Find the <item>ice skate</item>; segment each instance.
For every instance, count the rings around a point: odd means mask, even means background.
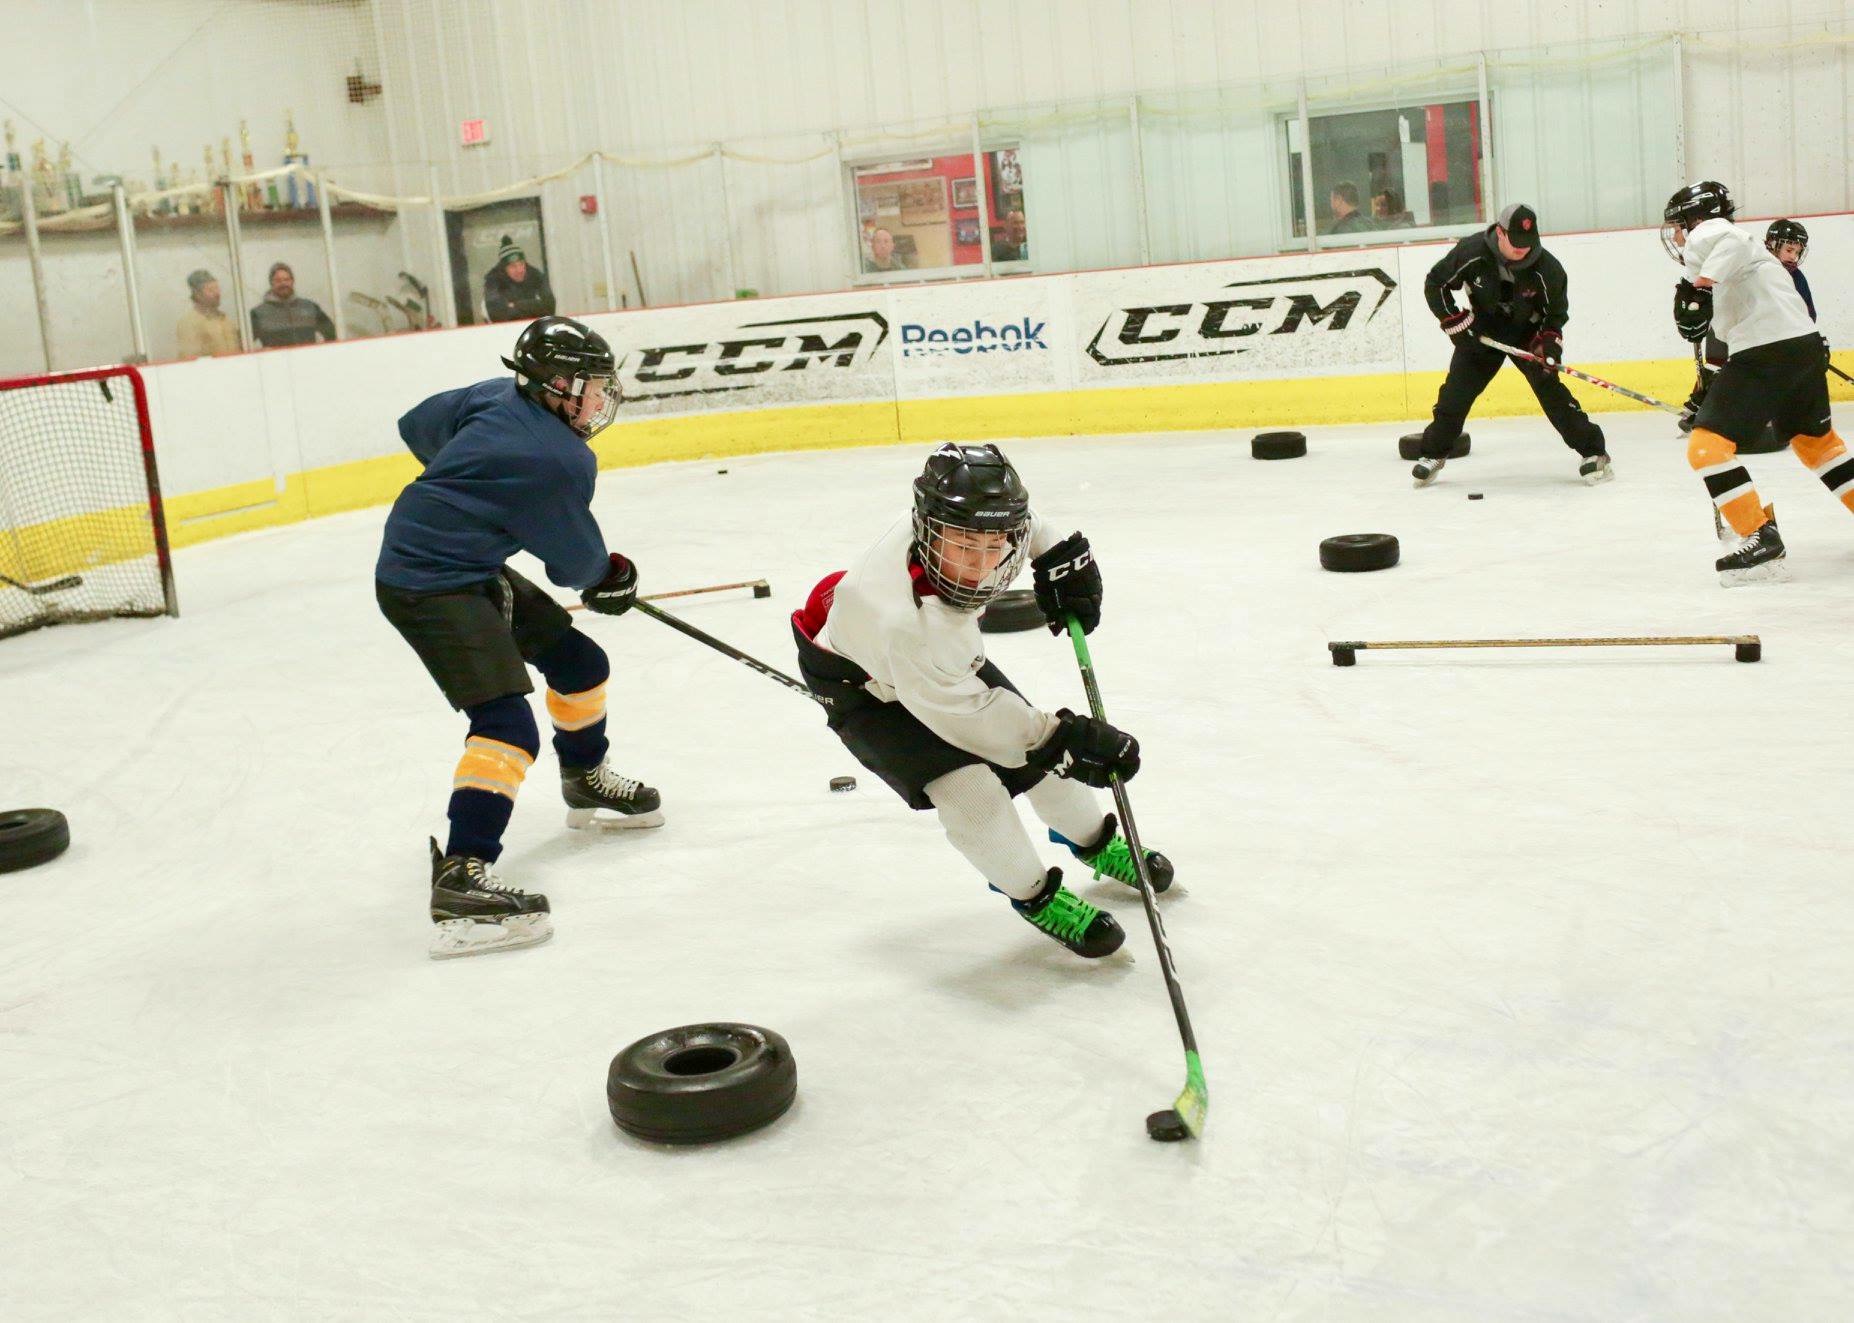
[[[635,779],[618,774],[602,761],[598,766],[586,768],[561,767],[562,794],[569,809],[565,823],[570,828],[609,831],[660,827],[664,821],[658,792]]]
[[[484,860],[464,855],[444,856],[434,838],[430,843],[432,862],[431,918],[436,926],[429,952],[432,959],[459,957],[540,944],[553,936],[549,903],[544,895],[530,895],[500,882]]]
[[[1578,475],[1586,485],[1594,486],[1612,480],[1615,476],[1608,454],[1585,457],[1578,467]]]
[[[1763,582],[1779,582],[1788,580],[1786,553],[1774,516],[1739,542],[1733,550],[1718,559],[1715,564],[1722,586],[1731,587]]]
[[[1116,816],[1108,814],[1101,834],[1092,846],[1081,846],[1051,829],[1049,833],[1050,840],[1069,849],[1076,858],[1091,869],[1095,878],[1107,877],[1137,890],[1137,877],[1131,848],[1117,829]],[[1173,866],[1167,858],[1155,850],[1145,849],[1148,877],[1154,893],[1163,893],[1171,886],[1174,875]]]
[[[1414,487],[1419,489],[1432,485],[1447,462],[1446,457],[1424,457],[1418,461],[1412,469],[1413,483]]]
[[[1125,935],[1112,915],[1087,903],[1062,886],[1060,869],[1051,867],[1041,892],[1029,900],[1012,900],[1013,907],[1030,923],[1075,953],[1089,959],[1110,955],[1122,945]]]

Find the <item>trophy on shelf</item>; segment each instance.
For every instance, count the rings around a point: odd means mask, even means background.
[[[32,165],[30,186],[33,190],[35,210],[44,215],[62,213],[67,207],[55,184],[52,165],[46,154],[44,139],[34,140],[32,148]]]
[[[300,176],[293,174],[287,176],[287,206],[291,209],[314,209],[318,205],[315,186],[307,174],[310,158],[300,151],[300,144],[293,118],[293,111],[286,111],[286,153],[283,164],[301,166],[305,173]]]
[[[64,210],[75,209],[83,205],[83,199],[81,181],[74,167],[71,144],[67,141],[62,144],[58,160],[58,185],[64,201]]]
[[[159,147],[154,145],[152,152],[154,174],[152,188],[157,193],[163,192],[174,184],[174,180],[171,173],[165,169]],[[176,211],[175,199],[161,197],[154,202],[150,209],[151,214],[166,215]]]
[[[223,193],[226,203],[235,202],[240,195],[236,189],[229,186],[229,181],[232,175],[232,158],[229,135],[221,139],[221,167],[220,178],[228,182],[228,188]]]
[[[204,174],[203,178],[209,188],[209,195],[202,198],[200,210],[219,214],[223,214],[223,199],[221,191],[217,188],[214,182],[217,177],[215,169],[212,147],[209,142],[203,149]]]
[[[239,127],[243,169],[246,175],[255,174],[255,165],[251,147],[251,141],[247,122],[241,119]],[[244,203],[247,209],[255,212],[264,208],[263,196],[256,182],[247,182],[244,187]]]

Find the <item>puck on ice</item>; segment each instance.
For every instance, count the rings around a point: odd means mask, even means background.
[[[1146,1120],[1146,1127],[1149,1137],[1159,1142],[1177,1142],[1188,1138],[1189,1132],[1181,1116],[1173,1108],[1151,1113]]]
[[[1477,501],[1483,499],[1483,494],[1478,492],[1472,492],[1474,493],[1469,493],[1467,499]]]
[[[835,793],[842,793],[854,790],[857,784],[855,778],[851,776],[837,776],[831,778],[829,784],[830,790]]]

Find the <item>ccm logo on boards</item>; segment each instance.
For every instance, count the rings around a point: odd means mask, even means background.
[[[859,367],[867,363],[888,336],[889,324],[879,312],[862,312],[741,324],[738,333],[719,340],[644,348],[627,354],[618,369],[628,399],[651,399],[749,389],[768,384],[778,374],[823,369]]]
[[[1229,284],[1224,290],[1233,292],[1211,299],[1118,309],[1109,313],[1086,348],[1090,357],[1105,367],[1237,354],[1256,345],[1249,337],[1313,333],[1344,333],[1362,308],[1369,306],[1357,325],[1368,324],[1394,293],[1396,281],[1380,268],[1282,277]]]

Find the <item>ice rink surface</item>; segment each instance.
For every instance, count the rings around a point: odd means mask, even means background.
[[[56,864],[0,878],[12,917],[0,954],[0,1318],[35,1319],[823,1319],[1794,1320],[1842,1317],[1854,1292],[1854,896],[1849,871],[1847,646],[1854,601],[1854,522],[1788,454],[1750,460],[1789,542],[1792,583],[1722,591],[1706,500],[1664,418],[1608,415],[1618,481],[1590,490],[1542,419],[1473,421],[1474,453],[1414,492],[1391,426],[1314,429],[1308,459],[1256,463],[1243,434],[1029,441],[1007,447],[1050,521],[1089,533],[1107,577],[1106,619],[1091,641],[1109,715],[1143,741],[1132,797],[1147,842],[1175,858],[1180,885],[1162,901],[1213,1094],[1203,1143],[1157,1146],[1141,1121],[1178,1091],[1183,1062],[1138,898],[1105,881],[1077,888],[1119,914],[1135,958],[1083,963],[1030,929],[872,775],[847,797],[825,787],[854,766],[808,703],[641,615],[586,623],[613,656],[613,763],[662,789],[668,826],[609,839],[568,833],[545,751],[516,810],[503,876],[551,896],[559,935],[545,947],[440,964],[426,958],[428,860],[463,731],[371,598],[381,509],[205,544],[177,556],[183,618],[50,629],[0,643],[0,800],[64,809],[76,843]],[[646,591],[765,576],[775,594],[672,602],[692,622],[789,669],[788,611],[902,513],[925,446],[691,463],[601,474],[597,509],[610,544],[639,560]],[[658,1150],[615,1131],[603,1095],[610,1056],[650,1030],[709,1018],[760,1022],[788,1035],[800,1066],[799,1104],[769,1131],[705,1150]],[[1362,654],[1353,670],[1329,665],[1329,638],[1759,632],[1764,662],[1735,665],[1729,649]],[[991,656],[1043,706],[1084,704],[1068,646],[1041,633],[994,637]],[[1375,530],[1402,538],[1403,565],[1383,574],[1322,573],[1321,536]]]

